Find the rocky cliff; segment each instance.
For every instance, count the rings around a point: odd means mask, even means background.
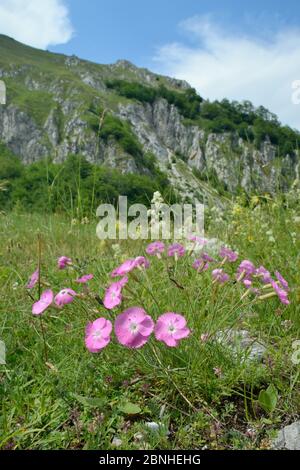
[[[242,137],[235,131],[212,132],[202,126],[199,120],[186,119],[177,103],[158,94],[151,100],[136,99],[117,92],[108,82],[114,80],[140,84],[147,89],[158,90],[160,86],[177,96],[191,90],[187,83],[152,73],[145,69],[141,69],[126,61],[120,61],[112,65],[99,65],[79,59],[32,49],[4,36],[0,36],[0,78],[5,82],[7,89],[7,105],[0,105],[0,142],[27,163],[49,156],[56,162],[64,161],[68,154],[83,154],[87,160],[119,169],[123,172],[147,172],[142,155],[149,154],[154,156],[156,163],[168,176],[170,183],[176,187],[183,196],[189,197],[196,194],[213,193],[221,187],[224,191],[235,192],[241,188],[246,191],[273,192],[278,189],[286,189],[298,176],[299,157],[297,151],[282,153],[266,134],[259,145]]]

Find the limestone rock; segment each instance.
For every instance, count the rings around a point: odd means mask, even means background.
[[[300,450],[300,421],[297,421],[285,427],[278,432],[278,436],[276,438],[273,442],[273,448],[275,449],[298,450]]]
[[[263,358],[266,351],[266,346],[254,338],[252,338],[248,330],[240,330],[228,329],[226,330],[217,332],[216,336],[216,340],[221,344],[231,349],[234,356],[239,357],[241,355],[245,357],[245,360],[252,361],[256,361],[260,362]]]

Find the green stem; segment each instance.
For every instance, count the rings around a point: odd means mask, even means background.
[[[199,411],[184,394],[180,389],[174,380],[169,373],[168,369],[163,365],[159,357],[158,356],[156,349],[154,345],[151,345],[151,347],[155,357],[159,364],[162,370],[166,375],[169,380],[183,399],[193,411],[197,412]],[[202,406],[203,408],[212,419],[219,423],[218,419],[213,416],[213,415],[207,407],[202,402]]]
[[[38,270],[39,274],[38,279],[38,292],[39,300],[41,297],[41,254],[42,250],[41,245],[41,236],[42,235],[38,234]],[[42,317],[40,315],[40,322],[42,335],[43,339],[44,351],[45,362],[48,362],[48,354],[46,340],[45,335],[45,331]]]

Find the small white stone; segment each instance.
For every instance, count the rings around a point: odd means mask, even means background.
[[[155,432],[159,431],[159,430],[161,426],[161,425],[155,422],[149,422],[145,423],[145,426],[150,430]]]
[[[225,347],[230,348],[234,356],[238,357],[240,354],[244,355],[246,360],[259,362],[263,360],[264,355],[266,351],[266,347],[255,339],[251,337],[249,331],[245,330],[240,330],[228,329],[223,331],[218,331],[216,334],[216,340]]]
[[[117,447],[123,446],[122,445],[122,440],[116,437],[114,437],[112,441],[112,446]]]
[[[140,432],[138,432],[134,434],[134,441],[136,442],[140,442],[144,441],[144,435]]]

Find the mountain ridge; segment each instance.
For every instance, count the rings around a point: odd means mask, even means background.
[[[277,117],[262,107],[255,109],[249,102],[231,103],[227,100],[212,103],[200,97],[190,85],[184,81],[160,75],[122,59],[109,65],[98,64],[73,56],[68,56],[32,48],[0,34],[0,79],[4,80],[7,88],[7,106],[0,106],[0,143],[26,163],[49,157],[55,162],[62,162],[71,154],[80,154],[90,162],[118,169],[123,173],[151,174],[154,164],[168,176],[170,182],[185,200],[196,196],[200,198],[207,193],[207,186],[235,193],[241,190],[248,192],[258,191],[269,192],[288,189],[299,174],[298,132],[280,124]]]

